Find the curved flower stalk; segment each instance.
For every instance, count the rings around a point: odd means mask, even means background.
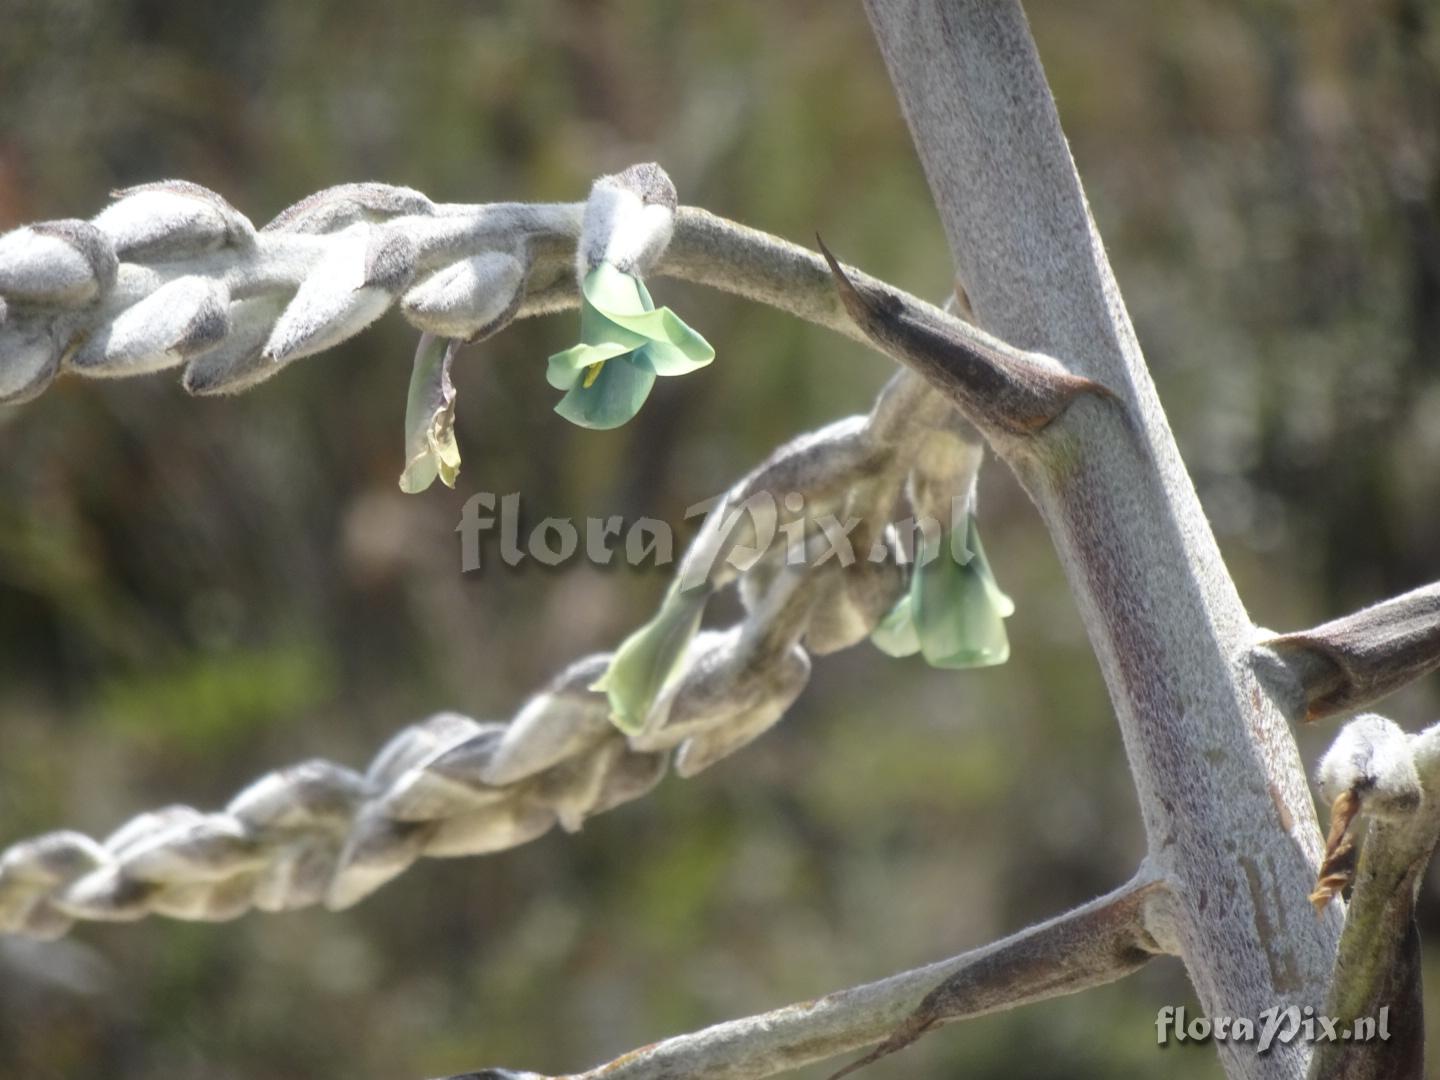
[[[625,382],[634,393],[619,395],[628,413],[657,375],[692,370],[714,354],[704,340],[650,298],[645,277],[663,273],[763,302],[858,340],[870,340],[849,318],[822,259],[806,249],[693,208],[675,206],[674,187],[657,165],[637,165],[597,183],[584,203],[437,204],[418,191],[379,183],[342,184],[307,196],[258,229],[221,196],[192,182],[168,180],[115,192],[115,201],[90,220],[53,221],[18,227],[0,236],[0,405],[19,404],[41,394],[58,376],[125,377],[181,367],[183,388],[195,395],[223,395],[247,391],[299,360],[354,336],[394,306],[420,331],[468,343],[487,338],[517,319],[588,305],[593,311],[586,342],[612,354],[605,363],[577,355],[563,381],[587,404]],[[974,327],[951,320],[943,324],[960,337],[981,335]],[[872,281],[855,269],[846,271],[859,287]],[[904,297],[909,308],[930,310],[921,300]]]
[[[657,376],[681,375],[710,364],[715,350],[668,308],[657,308],[641,277],[665,250],[673,231],[676,194],[669,177],[656,165],[646,163],[597,180],[587,203],[577,253],[577,274],[581,295],[581,342],[549,359],[547,379],[554,388],[567,391],[554,411],[579,426],[602,430],[619,427],[635,415],[648,397]]]

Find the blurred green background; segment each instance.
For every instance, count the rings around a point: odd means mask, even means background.
[[[780,728],[694,781],[668,780],[649,798],[496,858],[424,862],[351,912],[248,917],[235,924],[84,926],[58,945],[0,941],[0,1076],[415,1079],[493,1064],[566,1072],[665,1035],[871,979],[980,944],[1119,884],[1144,850],[1134,797],[1106,694],[1046,534],[1008,474],[992,466],[981,485],[985,536],[998,576],[1018,601],[1007,667],[957,675],[859,648],[819,662],[810,688]],[[662,281],[655,290],[717,345],[717,363],[687,380],[662,380],[640,418],[615,433],[582,432],[553,415],[543,358],[574,341],[573,316],[534,320],[467,352],[458,368],[460,488],[401,496],[402,416],[413,336],[397,317],[236,400],[189,400],[168,375],[121,383],[63,381],[30,406],[0,412],[0,844],[65,824],[102,835],[133,813],[176,800],[216,808],[254,774],[314,754],[359,767],[399,725],[447,707],[504,718],[569,658],[609,646],[649,614],[666,581],[659,571],[528,568],[461,575],[456,520],[469,493],[520,491],[535,514],[679,517],[796,433],[867,406],[889,367],[857,345],[729,298]],[[1294,629],[1440,576],[1440,11],[1427,0],[1035,3],[1029,12],[1083,179],[1186,459],[1255,619]],[[684,2],[164,3],[147,0],[0,1],[0,226],[98,212],[112,187],[174,175],[213,186],[259,223],[315,188],[362,178],[412,185],[441,200],[580,199],[594,176],[638,160],[662,161],[686,200],[801,241],[819,231],[845,257],[911,290],[938,297],[949,287],[948,259],[925,186],[857,2]],[[866,1073],[875,1077],[1218,1077],[1213,1048],[1155,1047],[1156,1008],[1193,1001],[1176,961],[1097,992],[947,1029]],[[1412,730],[1440,715],[1434,677],[1386,705]],[[1440,940],[1440,892],[1432,879],[1421,903],[1430,939]],[[1310,762],[1334,731],[1302,735]]]

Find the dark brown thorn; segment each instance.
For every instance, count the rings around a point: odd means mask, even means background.
[[[874,281],[853,279],[817,235],[817,241],[834,277],[843,305],[858,327],[884,352],[919,372],[981,429],[1013,436],[1032,436],[1053,422],[1081,395],[1095,395],[1114,400],[1112,391],[1091,380],[1070,374],[1037,357],[1032,359],[989,343],[965,323],[936,309],[906,302],[899,294]]]

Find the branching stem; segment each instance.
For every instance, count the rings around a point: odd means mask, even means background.
[[[878,1043],[879,1049],[866,1060],[899,1050],[935,1026],[1072,993],[1107,983],[1135,971],[1160,950],[1146,927],[1147,907],[1161,896],[1165,888],[1144,870],[1126,885],[1075,910],[971,952],[878,981],[654,1043],[564,1080],[665,1080],[676,1077],[704,1077],[708,1080],[756,1080]],[[531,1074],[495,1070],[470,1075],[540,1079]]]

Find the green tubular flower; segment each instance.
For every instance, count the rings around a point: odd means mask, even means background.
[[[997,665],[1009,659],[1009,644],[1002,620],[1014,613],[1014,603],[999,589],[984,553],[972,515],[967,520],[963,558],[951,552],[950,532],[942,532],[936,548],[927,547],[913,570],[910,588],[872,634],[872,643],[891,656],[907,656],[919,651],[933,667],[960,669]]]
[[[617,649],[609,667],[590,689],[605,692],[610,702],[612,722],[628,735],[641,732],[661,690],[677,670],[697,631],[711,590],[703,587],[684,589],[672,587],[656,615],[646,624],[631,634]]]
[[[709,364],[715,355],[712,346],[667,308],[656,308],[642,280],[601,261],[585,276],[582,286],[581,343],[548,359],[547,379],[552,386],[567,392],[554,410],[582,428],[603,429],[618,427],[636,414],[648,395],[657,376],[681,375]]]
[[[899,658],[913,655],[922,649],[913,616],[913,606],[911,594],[908,589],[886,616],[880,622],[872,632],[871,641],[880,650],[890,656]]]

